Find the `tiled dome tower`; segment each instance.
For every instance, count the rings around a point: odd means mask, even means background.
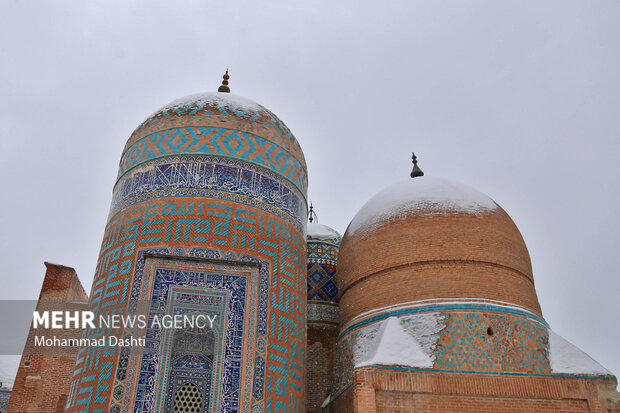
[[[308,318],[308,339],[307,348],[308,384],[307,394],[308,404],[308,413],[319,412],[322,404],[330,392],[334,362],[334,352],[338,330],[338,306],[339,296],[335,278],[338,254],[341,238],[340,234],[328,226],[311,221],[308,225],[307,237],[308,253],[308,304],[307,308]]]
[[[582,352],[552,332],[543,318],[536,294],[529,255],[521,234],[506,212],[487,196],[463,184],[418,175],[414,178],[389,187],[370,199],[354,217],[343,237],[338,258],[337,277],[340,300],[340,325],[330,411],[402,411],[466,411],[464,401],[458,394],[470,394],[471,411],[499,411],[481,396],[494,397],[495,388],[502,389],[503,397],[533,397],[541,386],[555,386],[557,400],[548,403],[559,409],[567,408],[561,399],[571,392],[571,385],[558,382],[547,384],[536,383],[534,377],[557,378],[567,374],[577,374],[594,378],[593,384],[607,390],[614,378],[609,372]],[[527,401],[522,407],[527,411],[542,411],[538,401]],[[509,392],[520,385],[523,392],[520,396]]]
[[[305,410],[306,282],[306,246],[305,241],[307,172],[303,153],[293,134],[273,113],[253,101],[227,93],[227,74],[221,92],[193,95],[168,104],[146,119],[131,135],[121,157],[119,173],[90,299],[91,308],[98,314],[131,314],[146,307],[149,316],[167,311],[205,313],[217,316],[213,329],[202,338],[189,334],[170,336],[155,328],[146,333],[146,347],[81,349],[68,401],[69,411],[121,411],[164,412],[188,398],[202,411],[251,412],[276,411],[301,412]],[[187,369],[174,355],[191,353],[198,370]],[[186,344],[195,339],[200,351],[194,355]],[[111,332],[122,336],[146,332],[126,330]],[[99,330],[89,332],[93,337],[112,333]]]

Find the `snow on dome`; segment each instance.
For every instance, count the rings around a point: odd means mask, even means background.
[[[612,373],[606,369],[581,350],[554,332],[549,330],[550,363],[553,373],[576,374],[601,375],[612,375]]]
[[[333,240],[338,241],[342,238],[339,233],[331,228],[325,225],[317,223],[307,223],[307,239],[320,240]]]
[[[366,231],[374,228],[383,222],[389,221],[415,213],[447,214],[454,213],[461,213],[476,214],[495,210],[499,207],[492,199],[478,191],[464,184],[438,178],[424,176],[397,183],[383,190],[370,199],[360,210],[353,219],[347,230],[350,235],[362,230]]]
[[[377,334],[377,338],[369,352],[370,357],[366,360],[356,364],[355,368],[359,367],[375,365],[395,365],[411,367],[429,368],[433,368],[433,361],[422,349],[418,342],[402,328],[398,318],[393,316],[383,322]]]
[[[200,93],[187,96],[177,99],[162,107],[147,118],[147,120],[152,118],[158,114],[176,110],[185,109],[189,107],[201,108],[206,106],[227,108],[234,112],[239,116],[250,114],[255,114],[268,111],[264,107],[249,99],[239,95],[228,93],[213,93]]]

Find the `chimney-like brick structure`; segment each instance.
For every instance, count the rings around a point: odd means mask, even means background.
[[[71,377],[79,347],[65,347],[60,351],[51,352],[34,345],[34,336],[41,335],[41,331],[33,330],[32,325],[25,345],[7,409],[7,413],[38,412],[63,412],[65,405]],[[62,310],[69,309],[73,311],[86,309],[88,297],[83,288],[73,268],[46,262],[46,272],[36,309],[40,311],[47,310]],[[53,330],[53,334],[60,338],[80,338],[82,330],[76,329]]]

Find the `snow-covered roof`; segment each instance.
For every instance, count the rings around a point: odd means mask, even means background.
[[[369,357],[367,360],[357,363],[355,367],[359,367],[377,365],[395,365],[408,367],[433,368],[433,361],[422,349],[419,343],[409,334],[403,329],[397,317],[390,317],[383,322],[369,351]]]
[[[351,235],[373,229],[382,223],[406,216],[410,214],[441,214],[460,213],[477,214],[495,210],[499,207],[492,199],[478,191],[464,184],[438,178],[424,176],[397,183],[381,191],[369,200],[360,210],[353,219],[347,231]]]
[[[333,229],[325,225],[317,223],[307,223],[307,238],[313,240],[338,241],[341,239],[341,235]]]
[[[549,329],[550,362],[553,373],[575,374],[596,375],[614,375],[606,369],[584,352],[554,332]]]
[[[207,93],[202,93],[194,94],[177,99],[164,106],[152,114],[147,120],[159,113],[164,113],[178,109],[186,109],[189,107],[195,107],[200,108],[206,106],[227,108],[236,112],[245,112],[250,114],[267,112],[267,109],[255,102],[249,99],[239,95],[228,93],[211,92]]]

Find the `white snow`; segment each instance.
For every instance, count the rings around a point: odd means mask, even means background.
[[[159,113],[179,108],[183,108],[189,105],[196,106],[206,105],[213,106],[221,106],[237,110],[240,110],[250,112],[263,112],[267,110],[257,103],[245,97],[229,93],[213,92],[215,93],[200,93],[187,96],[177,99],[164,106],[147,118],[149,119]]]
[[[309,238],[321,240],[336,240],[341,238],[340,234],[331,228],[325,225],[317,223],[307,223],[307,234]]]
[[[502,301],[488,299],[470,298],[433,298],[435,299],[430,299],[405,302],[377,308],[365,312],[358,315],[345,325],[345,329],[351,325],[357,323],[359,320],[390,311],[395,311],[403,309],[424,307],[428,306],[445,305],[486,305],[522,311],[536,316],[532,311],[524,307],[514,304]]]
[[[331,395],[332,394],[328,395],[326,399],[324,401],[321,406],[321,408],[325,408],[330,403],[331,399]]]
[[[376,227],[382,223],[415,213],[427,213],[438,214],[461,213],[476,214],[495,210],[499,207],[492,199],[478,191],[466,185],[438,178],[424,176],[397,183],[383,190],[370,199],[360,210],[353,219],[348,229],[348,233],[352,235],[361,230],[369,230]]]
[[[422,349],[416,340],[402,328],[398,317],[390,317],[382,323],[372,346],[369,350],[370,358],[366,360],[356,364],[355,368],[359,367],[375,365],[395,365],[411,367],[418,367],[433,368],[433,361]]]
[[[596,375],[613,375],[607,370],[584,352],[554,332],[549,329],[550,362],[553,373],[577,374]]]

